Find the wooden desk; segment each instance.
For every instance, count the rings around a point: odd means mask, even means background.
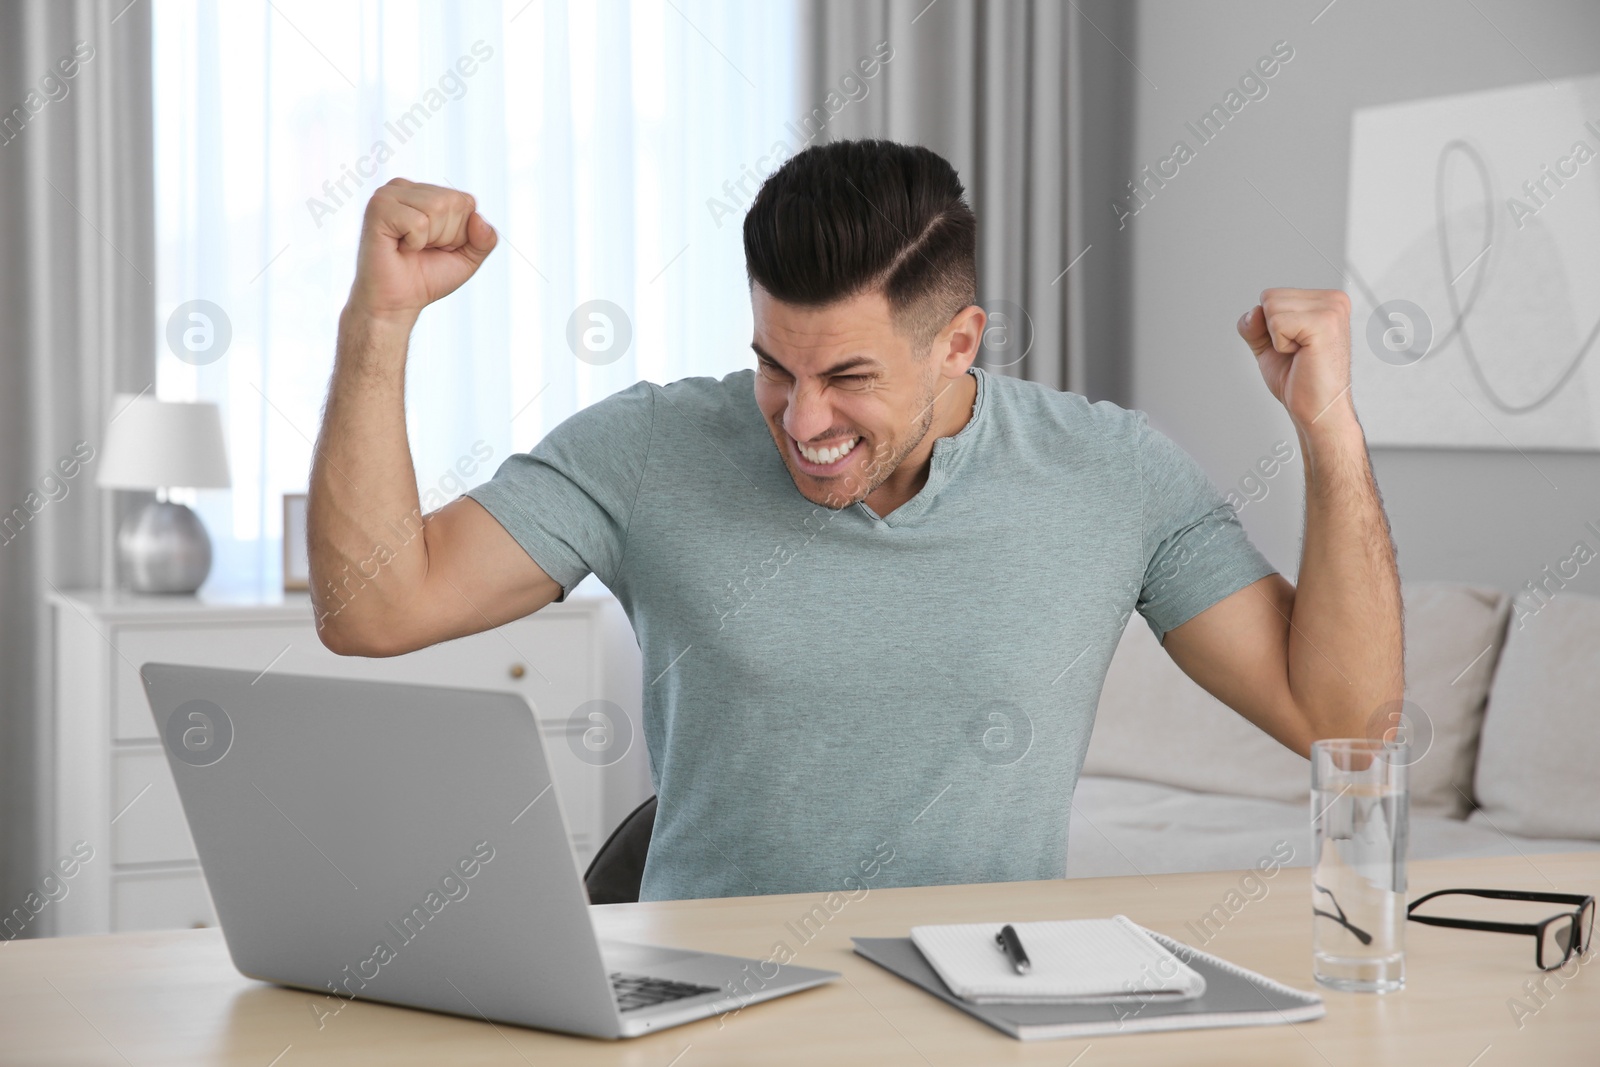
[[[1015,1042],[851,953],[850,935],[902,935],[912,923],[1095,917],[1119,912],[1194,945],[1200,940],[1190,925],[1239,886],[1240,871],[1201,874],[879,890],[846,905],[803,947],[792,927],[820,897],[799,895],[598,907],[601,934],[766,958],[780,938],[797,951],[796,963],[843,971],[843,978],[825,987],[632,1041],[610,1044],[357,1001],[318,1024],[314,995],[246,980],[232,969],[219,931],[199,930],[13,942],[0,946],[0,1064],[146,1065],[219,1064],[290,1067],[318,1064],[618,1064],[689,1067],[717,1064],[950,1064],[1041,1063],[1103,1067],[1119,1064],[1262,1064],[1324,1067],[1389,1064],[1487,1067],[1600,1063],[1600,976],[1571,963],[1562,987],[1552,980],[1542,1008],[1523,987],[1537,978],[1531,938],[1409,925],[1406,990],[1383,997],[1323,991],[1328,1015],[1307,1025],[1109,1036],[1088,1041]],[[1300,988],[1311,988],[1309,875],[1305,867],[1280,870],[1206,945],[1207,950]],[[1600,853],[1413,863],[1410,895],[1455,885],[1595,892],[1600,886]],[[1507,1004],[1513,997],[1540,1010],[1517,1021]]]

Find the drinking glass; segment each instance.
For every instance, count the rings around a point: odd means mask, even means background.
[[[1332,739],[1313,742],[1311,804],[1313,839],[1312,889],[1313,921],[1313,974],[1318,983],[1336,990],[1385,993],[1404,986],[1404,934],[1406,923],[1406,858],[1408,835],[1408,781],[1409,747],[1404,743],[1362,739]]]

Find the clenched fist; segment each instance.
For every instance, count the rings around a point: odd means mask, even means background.
[[[1262,291],[1259,304],[1245,313],[1236,325],[1239,333],[1252,349],[1269,390],[1287,409],[1296,426],[1303,429],[1327,416],[1327,422],[1354,412],[1348,398],[1350,386],[1350,300],[1342,290],[1275,288]]]
[[[378,189],[369,202],[364,217],[355,279],[350,293],[349,310],[376,319],[397,323],[409,328],[425,306],[450,294],[471,277],[497,244],[497,234],[477,211],[474,197],[456,190],[397,178]]]

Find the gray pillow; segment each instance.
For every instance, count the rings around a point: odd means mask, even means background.
[[[1197,686],[1170,658],[1140,616],[1134,614],[1108,669],[1082,773],[1155,782],[1193,791],[1309,803],[1309,761],[1291,751]]]
[[[1195,791],[1308,803],[1310,765],[1195,684],[1173,662],[1139,618],[1133,618],[1109,668],[1082,773],[1152,781]],[[1468,811],[1477,742],[1488,686],[1498,658],[1509,602],[1499,591],[1450,583],[1407,583],[1404,587],[1408,709],[1415,755],[1411,771],[1411,805],[1417,812],[1461,817]]]
[[[1600,598],[1562,591],[1535,611],[1525,611],[1509,624],[1506,647],[1489,696],[1475,778],[1477,799],[1482,811],[1474,821],[1485,821],[1505,833],[1529,837],[1600,839],[1600,775],[1595,764],[1600,748]]]
[[[1408,722],[1414,762],[1410,768],[1411,809],[1461,819],[1469,812],[1480,733],[1489,689],[1500,655],[1511,600],[1498,590],[1447,583],[1407,583],[1404,588],[1406,651],[1406,717],[1420,721]],[[1385,709],[1377,709],[1381,721]]]

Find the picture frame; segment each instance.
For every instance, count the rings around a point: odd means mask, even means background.
[[[309,591],[309,567],[306,538],[306,523],[307,495],[303,493],[287,493],[282,496],[283,517],[282,526],[283,565],[282,570],[282,587],[285,592]]]

